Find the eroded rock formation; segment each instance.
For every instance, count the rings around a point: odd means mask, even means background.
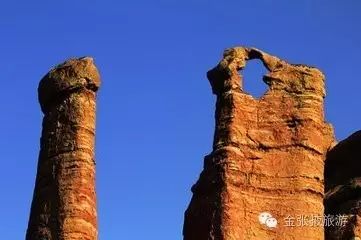
[[[51,70],[40,82],[38,90],[39,100],[44,116],[39,158],[36,181],[29,222],[26,236],[26,240],[97,240],[97,220],[95,186],[94,134],[95,128],[96,92],[100,84],[100,79],[98,71],[93,62],[92,58],[86,57],[78,59],[71,59]]]
[[[352,239],[361,238],[361,131],[358,131],[339,143],[328,153],[325,168],[325,214],[327,215],[334,216],[334,221],[330,225],[326,227],[326,240]],[[341,219],[336,216],[341,216],[343,222],[341,224],[336,222]]]
[[[220,240],[301,239],[320,240],[325,238],[323,225],[314,223],[314,226],[299,223],[297,217],[324,216],[323,200],[324,194],[323,175],[325,155],[334,142],[333,128],[324,120],[324,99],[325,95],[324,76],[318,69],[304,65],[291,64],[254,48],[237,47],[226,50],[220,63],[207,74],[214,93],[217,97],[215,118],[216,122],[213,149],[212,153],[205,157],[203,170],[198,181],[192,188],[193,196],[185,215],[183,234],[185,240]],[[269,72],[262,78],[270,89],[259,99],[254,98],[242,90],[243,79],[239,72],[246,66],[246,62],[252,59],[260,59]],[[278,223],[276,229],[260,223],[259,215],[263,212],[270,213]],[[253,78],[245,81],[255,81]]]

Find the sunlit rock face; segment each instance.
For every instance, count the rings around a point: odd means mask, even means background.
[[[44,116],[36,181],[29,222],[26,236],[26,240],[96,240],[98,236],[95,185],[95,170],[94,147],[96,99],[96,92],[100,85],[100,79],[98,71],[93,62],[92,58],[86,57],[77,59],[71,59],[51,70],[40,82],[38,90],[39,100]]]
[[[192,188],[193,196],[185,214],[183,233],[185,240],[213,240],[311,239],[324,239],[324,225],[315,220],[312,225],[310,219],[323,217],[324,211],[323,203],[324,191],[324,163],[327,152],[335,143],[332,126],[324,121],[324,100],[325,94],[324,75],[316,68],[304,65],[291,64],[254,48],[237,47],[226,50],[220,63],[207,74],[213,92],[217,97],[215,117],[215,129],[213,150],[204,160],[204,168],[197,182]],[[246,67],[246,62],[253,59],[261,60],[268,72],[262,79],[269,87],[267,91],[261,98],[257,99],[243,91],[241,70]],[[245,81],[260,81],[260,79],[245,79]]]

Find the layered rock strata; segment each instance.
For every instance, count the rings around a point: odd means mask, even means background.
[[[96,92],[100,85],[100,77],[92,58],[86,57],[82,58],[69,60],[51,70],[40,82],[38,90],[39,101],[44,114],[38,166],[35,187],[28,227],[26,235],[26,240],[97,240],[97,219],[95,185],[95,170],[94,147],[96,100]]]
[[[322,217],[324,213],[323,200],[324,194],[323,175],[325,155],[334,142],[333,129],[324,119],[324,99],[325,95],[324,76],[318,69],[309,66],[291,64],[254,48],[237,47],[226,50],[220,63],[207,74],[213,93],[217,96],[213,150],[204,160],[204,168],[197,182],[192,188],[193,196],[185,214],[183,233],[185,240],[212,240],[309,239],[324,239],[324,229],[322,224],[309,220],[315,217]],[[243,91],[241,70],[246,66],[246,61],[259,58],[269,72],[262,79],[269,87],[266,93],[258,100]],[[271,215],[263,219],[262,212]]]

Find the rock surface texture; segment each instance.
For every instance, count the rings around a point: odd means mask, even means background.
[[[328,153],[325,168],[325,214],[333,216],[343,216],[345,221],[343,224],[338,224],[334,223],[325,229],[326,240],[353,239],[361,239],[361,156],[361,132],[360,130],[338,144]]]
[[[36,181],[29,222],[26,236],[26,240],[97,240],[97,218],[96,205],[95,182],[94,140],[95,130],[96,92],[100,84],[100,79],[98,71],[93,62],[92,58],[86,57],[77,59],[71,59],[51,70],[41,81],[38,88],[39,100],[44,116],[39,158]]]
[[[332,126],[324,121],[324,99],[325,95],[324,76],[318,69],[304,65],[294,65],[254,48],[237,47],[226,50],[220,63],[207,74],[214,93],[217,97],[215,119],[215,128],[213,152],[204,158],[204,168],[197,183],[192,187],[193,196],[185,215],[183,234],[185,240],[260,240],[265,239],[290,240],[295,239],[324,240],[324,228],[322,224],[313,226],[298,221],[299,217],[323,216],[324,212],[323,202],[324,192],[324,162],[328,149],[335,143]],[[247,60],[258,59],[262,61],[268,72],[262,79],[270,88],[260,99],[256,99],[243,91],[241,71],[246,65]],[[263,224],[260,221],[259,216],[263,211],[271,214],[273,218]]]

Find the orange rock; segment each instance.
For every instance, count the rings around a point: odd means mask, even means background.
[[[51,70],[41,81],[38,88],[39,100],[44,116],[37,175],[29,222],[26,236],[26,240],[97,240],[97,220],[95,186],[94,134],[95,128],[96,92],[100,85],[100,79],[98,71],[93,62],[92,58],[86,57],[78,59],[71,59]]]
[[[212,153],[205,157],[204,168],[197,182],[192,188],[193,196],[185,215],[183,234],[185,240],[243,240],[278,239],[282,240],[295,239],[324,239],[324,225],[311,226],[310,218],[324,215],[323,199],[324,193],[323,178],[324,162],[327,151],[334,142],[333,128],[324,119],[324,99],[325,95],[324,76],[318,69],[304,65],[291,64],[254,48],[237,47],[226,50],[220,63],[207,74],[213,93],[217,95],[216,111],[215,115],[216,123]],[[242,77],[239,73],[250,59],[260,59],[268,70],[263,80],[269,87],[268,91],[258,100],[243,91]]]

